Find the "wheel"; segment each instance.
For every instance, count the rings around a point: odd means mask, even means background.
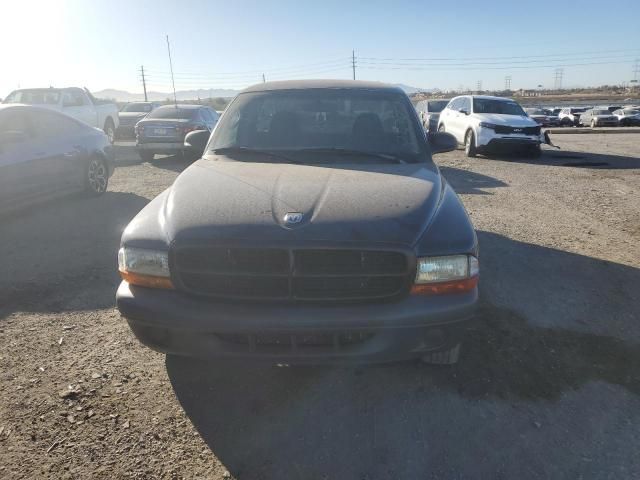
[[[424,363],[436,365],[452,365],[458,363],[459,359],[461,344],[459,343],[453,347],[447,350],[429,353],[421,358]]]
[[[154,153],[149,151],[139,150],[138,152],[140,157],[143,162],[152,162],[154,159]]]
[[[566,117],[562,119],[560,123],[561,123],[561,126],[566,127],[571,127],[573,124],[571,120],[568,118]]]
[[[468,130],[465,136],[465,153],[467,157],[475,157],[477,152],[475,142],[475,136],[472,130]]]
[[[103,130],[107,136],[112,145],[115,141],[115,126],[113,120],[110,118],[108,118],[105,123]]]
[[[101,195],[107,190],[108,182],[108,168],[104,159],[99,157],[92,157],[87,165],[85,177],[85,192],[90,195],[95,196]]]

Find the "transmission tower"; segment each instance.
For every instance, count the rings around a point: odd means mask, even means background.
[[[556,68],[554,72],[555,72],[554,83],[554,90],[558,90],[562,89],[562,82],[564,70],[563,68]]]
[[[511,89],[511,85],[512,77],[510,74],[509,76],[505,76],[505,91],[510,91]]]
[[[480,92],[482,91],[482,81],[480,80],[478,80],[476,85],[477,87],[477,91]]]
[[[638,81],[638,76],[640,73],[640,59],[636,59],[634,63],[632,73],[633,71],[633,77],[634,83]]]

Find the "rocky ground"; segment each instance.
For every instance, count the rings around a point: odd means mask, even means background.
[[[260,479],[571,478],[640,478],[640,182],[640,134],[582,135],[566,134],[553,137],[562,150],[547,150],[541,159],[465,157],[461,150],[436,157],[440,167],[462,198],[477,229],[481,248],[481,317],[468,336],[459,366],[439,368],[412,362],[374,367],[252,368],[165,357],[139,345],[114,307],[117,247],[123,227],[152,198],[168,186],[187,163],[172,156],[141,164],[130,146],[118,146],[119,166],[105,195],[95,199],[67,198],[2,219],[0,241],[0,478],[221,478]]]

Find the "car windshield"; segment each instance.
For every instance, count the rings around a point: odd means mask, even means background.
[[[189,109],[172,106],[164,106],[166,107],[161,107],[154,110],[150,113],[144,118],[151,119],[178,119],[189,120],[195,118],[196,113],[198,109],[192,108]]]
[[[598,110],[593,110],[593,115],[610,115],[611,113],[607,110],[600,109]]]
[[[405,95],[400,93],[357,89],[309,89],[256,92],[240,94],[228,108],[216,129],[210,147],[210,151],[231,148],[250,150],[278,150],[296,153],[323,152],[324,156],[336,157],[348,149],[350,160],[355,159],[354,152],[368,152],[402,157],[405,161],[413,161],[422,150],[417,122],[411,112],[411,105]]]
[[[547,113],[547,111],[540,109],[526,109],[527,114],[532,115],[546,115]]]
[[[8,95],[4,102],[5,103],[18,103],[38,105],[55,105],[59,103],[60,99],[60,91],[52,89],[31,89],[27,90],[17,90]]]
[[[121,111],[124,112],[138,112],[142,113],[151,112],[152,108],[150,104],[146,103],[129,103],[123,107]]]
[[[442,111],[446,106],[449,102],[449,100],[434,100],[428,102],[428,111],[433,113],[437,113]]]
[[[583,113],[588,109],[584,108],[574,108],[570,109],[571,113]]]
[[[493,99],[481,98],[473,98],[473,109],[474,113],[502,114],[524,116],[525,113],[521,106],[516,102]]]

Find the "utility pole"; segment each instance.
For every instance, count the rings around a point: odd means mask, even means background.
[[[262,80],[264,84],[266,81],[264,72],[262,75]]]
[[[141,69],[141,76],[143,85],[145,102],[147,102],[148,101],[146,85],[146,82],[144,70],[144,66],[141,66],[140,71]]]
[[[554,72],[555,75],[554,80],[554,89],[557,90],[561,90],[562,88],[562,82],[564,70],[563,68],[556,68]]]
[[[509,76],[505,76],[505,91],[511,91],[511,83],[512,77],[510,74]]]
[[[352,50],[352,64],[353,80],[357,79],[356,78],[356,67],[355,54],[355,50]]]
[[[177,102],[175,86],[172,62],[169,39],[168,35],[166,35],[166,39],[168,51],[169,58],[172,83],[174,98],[174,104],[177,108]]]

